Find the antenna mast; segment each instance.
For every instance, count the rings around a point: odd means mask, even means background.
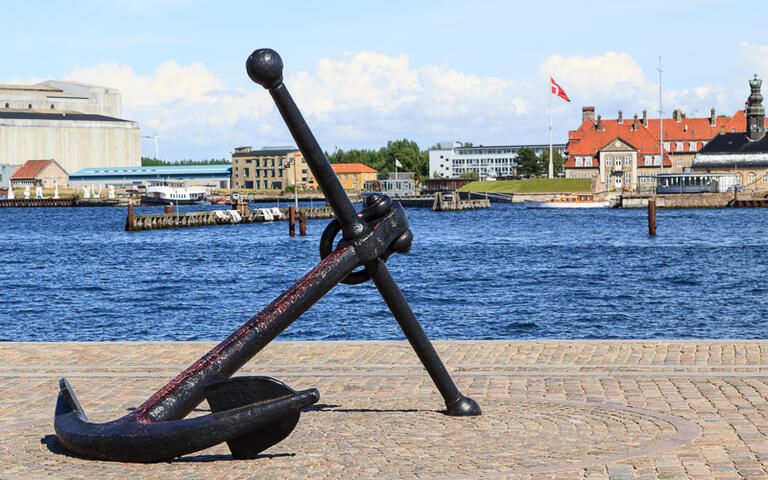
[[[663,122],[662,97],[662,75],[663,71],[661,67],[661,56],[659,56],[659,65],[658,69],[659,75],[659,137],[660,159],[660,173],[663,173],[663,130],[662,126]]]

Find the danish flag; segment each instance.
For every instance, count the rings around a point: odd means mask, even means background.
[[[551,92],[556,95],[568,102],[570,102],[570,100],[567,95],[565,91],[550,77],[551,85]]]

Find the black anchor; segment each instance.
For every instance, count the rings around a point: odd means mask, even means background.
[[[111,422],[90,424],[66,379],[61,379],[54,423],[57,438],[71,452],[88,458],[117,461],[148,462],[166,460],[227,442],[234,459],[250,458],[285,438],[295,427],[302,409],[318,401],[319,395],[316,388],[297,392],[277,380],[267,377],[230,377],[250,359],[336,285],[340,282],[352,284],[372,280],[443,397],[448,416],[478,416],[482,413],[476,402],[460,393],[384,263],[392,253],[406,253],[411,245],[412,236],[403,207],[382,194],[366,197],[365,207],[360,213],[356,211],[283,82],[281,57],[270,48],[253,51],[245,64],[251,80],[268,89],[336,217],[328,226],[321,239],[321,262],[292,286],[199,360],[182,372],[131,413]],[[213,413],[197,417],[185,418],[205,397]],[[333,243],[340,230],[342,236],[334,250]]]

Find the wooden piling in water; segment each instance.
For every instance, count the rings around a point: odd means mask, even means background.
[[[165,213],[168,214],[173,214],[174,212],[174,205],[172,204],[168,204],[170,205],[165,205]]]
[[[288,224],[289,222],[289,235],[291,236],[295,236],[295,228],[296,214],[295,207],[291,205],[288,209],[289,215]]]
[[[648,221],[649,235],[653,236],[656,235],[656,199],[649,199],[648,204]]]
[[[298,215],[299,220],[300,232],[300,236],[306,236],[306,215],[304,211],[300,211]]]
[[[126,221],[126,228],[125,226],[126,231],[134,231],[134,205],[129,203],[128,208],[128,215]]]

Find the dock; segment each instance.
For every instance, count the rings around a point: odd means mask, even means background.
[[[434,196],[432,208],[433,211],[456,211],[480,209],[487,209],[491,207],[490,201],[487,197],[479,199],[462,199],[459,192],[455,192],[447,194],[442,192],[437,192]]]
[[[289,208],[249,209],[240,208],[229,210],[214,210],[201,212],[151,214],[133,214],[132,206],[129,206],[129,211],[126,221],[126,231],[137,231],[206,226],[259,223],[289,220]],[[322,219],[335,218],[330,207],[307,207],[298,209],[299,214],[303,213],[307,219]]]
[[[117,206],[121,203],[119,199],[98,198],[90,199],[85,199],[77,197],[56,198],[28,199],[19,198],[11,199],[0,199],[0,208],[21,208],[44,207],[62,207],[93,206]]]
[[[306,409],[292,435],[252,460],[233,460],[225,444],[167,462],[145,464],[93,461],[69,455],[58,443],[52,426],[59,378],[68,378],[90,420],[100,423],[124,415],[214,346],[216,342],[52,342],[0,344],[1,372],[4,394],[0,406],[0,477],[9,479],[72,478],[126,479],[293,478],[397,479],[406,478],[453,479],[714,479],[767,478],[768,470],[768,340],[543,340],[435,341],[435,347],[461,391],[475,399],[483,409],[483,416],[459,418],[442,415],[443,401],[406,341],[273,341],[237,374],[273,376],[295,389],[319,388],[320,402]],[[209,414],[205,401],[191,415]]]

